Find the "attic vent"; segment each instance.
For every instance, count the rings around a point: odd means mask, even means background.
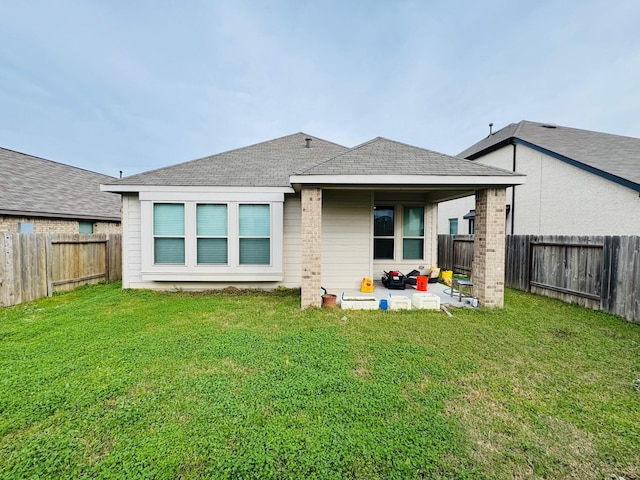
[[[305,137],[305,146],[306,148],[310,148],[311,147],[311,143],[312,139],[307,137],[306,139]]]
[[[541,126],[544,128],[549,128],[553,129],[558,127],[558,125],[551,123],[546,123]]]

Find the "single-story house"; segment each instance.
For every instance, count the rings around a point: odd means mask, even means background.
[[[121,218],[120,209],[121,200],[117,194],[100,191],[100,184],[115,181],[113,177],[6,149],[0,147],[0,231],[19,233],[71,233],[75,234],[108,233],[120,233]]]
[[[559,235],[640,235],[640,139],[529,121],[520,121],[493,133],[457,155],[477,163],[520,172],[527,176],[526,184],[507,189],[508,212],[506,219],[506,233],[512,234]],[[439,211],[439,229],[441,233],[473,234],[476,221],[475,198],[472,196],[441,204]]]
[[[378,137],[351,149],[304,133],[296,134],[106,183],[101,189],[122,195],[123,229],[123,288],[136,288],[201,290],[228,286],[270,288],[281,286],[302,288],[302,307],[320,305],[322,287],[330,291],[359,288],[363,277],[379,278],[384,270],[424,270],[437,262],[437,210],[440,201],[476,193],[485,202],[477,210],[478,231],[487,232],[478,237],[474,276],[476,294],[483,305],[500,307],[503,302],[504,252],[504,222],[494,220],[504,216],[506,187],[523,184],[523,175]]]

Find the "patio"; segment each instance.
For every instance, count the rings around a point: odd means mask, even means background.
[[[420,294],[426,292],[420,292],[413,286],[407,286],[406,290],[388,289],[378,280],[374,281],[374,293],[363,293],[356,289],[339,292],[329,292],[337,295],[337,303],[340,307],[340,301],[343,295],[346,297],[374,297],[378,302],[383,299],[389,299],[392,297],[403,296],[408,297],[411,302],[414,294]],[[454,289],[453,296],[451,294],[451,287],[438,283],[429,283],[427,292],[434,294],[440,299],[440,305],[450,307],[471,307],[471,301],[473,297],[469,295],[469,291],[466,287],[463,292],[462,301],[459,301],[458,288]]]

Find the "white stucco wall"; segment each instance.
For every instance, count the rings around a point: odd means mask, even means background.
[[[515,225],[514,233],[519,234],[571,235],[640,235],[640,200],[638,192],[522,145],[516,145],[516,171],[527,175],[526,184],[515,188],[515,201],[513,201],[511,189],[507,189],[507,204],[514,203]],[[508,146],[474,161],[501,168],[511,169],[513,160],[513,146]],[[447,219],[457,214],[461,217],[469,211],[469,205],[458,201],[440,204],[439,225],[441,229],[448,223]],[[510,221],[507,221],[507,233],[510,233]],[[448,233],[448,228],[441,232]]]

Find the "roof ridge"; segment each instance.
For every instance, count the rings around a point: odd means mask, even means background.
[[[181,165],[186,165],[204,160],[211,159],[218,156],[225,155],[270,143],[296,136],[303,136],[331,144],[339,147],[348,148],[337,143],[329,141],[317,136],[300,131],[295,133],[285,135],[268,140],[258,142],[248,145],[227,150],[209,155],[204,156],[193,159],[180,162],[142,172],[129,176],[130,177],[134,177],[138,175],[147,175],[168,168],[172,168]]]
[[[303,174],[308,171],[312,169],[316,168],[324,164],[334,160],[344,155],[354,151],[381,139],[385,138],[378,136],[353,147],[349,148],[345,151],[333,157],[326,159],[303,170],[296,172],[298,174]]]

